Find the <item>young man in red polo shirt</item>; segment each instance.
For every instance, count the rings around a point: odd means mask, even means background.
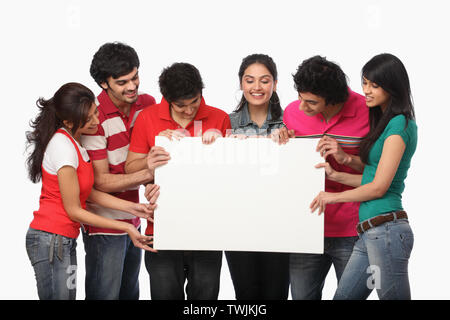
[[[317,149],[330,165],[337,171],[353,173],[362,171],[361,164],[350,155],[358,155],[360,141],[369,132],[368,109],[363,96],[354,92],[348,88],[345,74],[338,65],[319,56],[315,56],[302,62],[294,76],[295,85],[300,99],[289,104],[284,111],[283,121],[287,128],[281,129],[282,141],[286,136],[289,128],[290,137],[296,136],[316,138],[320,138]],[[325,225],[324,254],[290,254],[290,265],[291,293],[293,299],[321,299],[323,286],[330,267],[334,265],[337,278],[339,280],[350,257],[357,237],[356,226],[358,222],[358,215],[359,203],[351,202],[328,205],[325,211]],[[332,192],[339,192],[353,188],[342,184],[325,179],[325,191]]]
[[[153,176],[149,170],[143,169],[131,174],[125,174],[124,167],[132,130],[138,114],[147,107],[155,103],[155,99],[150,95],[138,93],[139,83],[139,59],[134,49],[127,45],[120,43],[105,43],[94,55],[90,69],[91,76],[103,90],[97,98],[100,124],[96,135],[82,136],[82,144],[86,148],[93,163],[95,178],[94,184],[95,188],[130,201],[139,202],[138,190],[140,185],[150,182]],[[123,299],[127,300],[139,298],[139,286],[138,279],[142,257],[141,250],[133,246],[128,235],[117,231],[87,226],[83,237],[86,254],[86,278],[85,282],[86,290],[86,299],[102,300],[107,299]],[[127,213],[91,204],[89,210],[103,216],[128,222],[138,228],[140,227],[140,218]]]
[[[159,85],[163,97],[161,103],[148,108],[140,114],[136,122],[131,141],[126,164],[126,172],[137,172],[141,170],[150,169],[153,173],[155,168],[170,161],[170,156],[163,148],[154,146],[155,142],[155,136],[162,135],[172,138],[178,138],[184,136],[203,136],[203,143],[210,143],[220,136],[225,136],[227,130],[231,129],[229,116],[223,111],[205,104],[202,94],[203,84],[199,71],[192,65],[185,63],[176,63],[163,70],[159,80]],[[192,300],[212,300],[218,297],[222,255],[222,251],[183,251],[161,250],[156,253],[145,254],[145,264],[150,276],[151,292],[152,299],[185,299],[184,286],[187,277],[188,282],[186,287],[187,299]],[[153,225],[149,222],[145,233],[153,236]]]

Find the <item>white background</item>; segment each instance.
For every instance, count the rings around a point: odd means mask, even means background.
[[[206,86],[204,93],[207,103],[231,112],[238,102],[238,68],[243,57],[252,53],[268,53],[277,63],[279,74],[278,92],[283,106],[296,99],[292,76],[301,61],[317,53],[339,63],[348,76],[351,88],[360,93],[360,69],[373,55],[383,52],[393,53],[403,61],[410,76],[419,129],[419,142],[406,183],[404,202],[415,236],[415,243],[410,262],[410,278],[413,299],[450,299],[448,274],[449,262],[447,231],[450,223],[446,182],[449,178],[447,137],[444,130],[449,115],[448,92],[448,33],[450,28],[446,1],[298,1],[242,1],[199,1],[111,1],[44,1],[5,1],[0,3],[0,33],[1,37],[0,84],[2,98],[1,157],[2,178],[1,189],[2,216],[0,286],[0,299],[37,299],[33,270],[25,252],[25,234],[32,217],[33,210],[37,209],[40,185],[33,185],[27,178],[24,162],[25,131],[29,129],[28,123],[37,113],[35,102],[40,95],[48,99],[64,82],[75,81],[85,84],[97,94],[100,90],[88,73],[93,54],[104,42],[121,41],[134,47],[140,56],[141,90],[152,94],[158,101],[161,97],[156,80],[163,68],[176,61],[190,62],[199,68]],[[83,242],[78,238],[78,299],[84,299],[84,259]],[[234,294],[224,259],[220,299],[234,299]],[[324,299],[331,299],[336,287],[335,275],[331,269],[323,294]],[[148,275],[142,264],[141,277],[141,299],[149,299]]]

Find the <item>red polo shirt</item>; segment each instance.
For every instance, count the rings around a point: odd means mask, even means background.
[[[309,116],[299,109],[300,101],[297,100],[289,104],[284,111],[283,121],[288,129],[293,129],[296,136],[307,136],[313,138],[320,138],[325,134],[337,140],[339,144],[346,153],[356,155],[359,153],[359,145],[361,140],[369,132],[368,109],[363,96],[354,92],[349,89],[349,98],[344,104],[341,110],[327,122],[321,113],[314,116]],[[356,225],[359,221],[358,214],[359,206],[359,202],[349,202],[345,203],[327,204],[325,211],[325,228],[324,233],[326,237],[339,237],[356,236]],[[325,182],[325,192],[340,192],[354,188],[326,179]],[[336,171],[360,174],[348,166],[338,164],[332,156],[328,156],[326,160]]]
[[[155,137],[161,132],[168,129],[172,130],[183,129],[171,116],[169,103],[163,98],[160,104],[153,105],[140,113],[136,121],[131,139],[129,150],[136,153],[147,154],[151,148],[155,143]],[[202,98],[200,106],[193,120],[184,128],[191,137],[200,136],[210,129],[216,129],[220,131],[226,137],[226,131],[232,128],[228,114],[219,109],[206,105],[204,99]],[[153,234],[153,224],[148,223],[146,231],[148,235]]]

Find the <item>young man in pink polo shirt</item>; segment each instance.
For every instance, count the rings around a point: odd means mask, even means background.
[[[161,103],[148,108],[139,115],[133,133],[125,168],[126,172],[135,172],[141,170],[149,169],[153,172],[155,168],[170,161],[170,155],[161,147],[155,146],[155,136],[161,135],[169,137],[196,136],[202,136],[204,143],[211,143],[218,137],[226,135],[227,131],[232,129],[228,114],[221,110],[207,105],[202,94],[203,82],[199,72],[193,65],[186,63],[175,63],[164,69],[159,78],[159,84],[163,97]],[[155,253],[145,255],[145,264],[150,276],[151,297],[155,300],[185,300],[185,281],[187,280],[186,291],[188,300],[214,300],[218,299],[222,255],[222,251],[196,251],[160,250]],[[153,224],[149,222],[145,233],[153,236]]]
[[[97,98],[100,123],[96,135],[87,135],[82,137],[82,145],[86,148],[93,163],[95,178],[94,184],[95,188],[129,201],[139,202],[139,185],[151,182],[153,177],[149,170],[141,170],[132,174],[126,174],[124,170],[132,130],[138,114],[147,107],[154,104],[155,100],[152,96],[138,93],[139,83],[139,57],[133,48],[124,43],[105,43],[94,55],[90,69],[91,76],[103,90]],[[126,233],[108,229],[87,226],[83,236],[86,255],[86,278],[85,282],[86,294],[86,300],[113,300],[117,299],[132,300],[139,298],[139,284],[138,280],[142,256],[141,250],[133,246],[129,237]],[[127,222],[138,228],[140,227],[140,218],[127,213],[91,204],[89,209],[99,215]]]
[[[363,96],[354,92],[348,88],[345,74],[338,65],[319,56],[315,56],[302,62],[294,76],[295,87],[299,95],[299,99],[289,104],[285,109],[283,120],[291,136],[319,138],[318,149],[334,169],[343,172],[356,173],[360,168],[353,163],[351,155],[357,155],[360,141],[369,131],[368,110]],[[358,222],[358,215],[359,203],[352,202],[327,205],[325,212],[325,225],[324,254],[291,254],[290,261],[291,295],[293,299],[321,299],[323,286],[330,267],[334,265],[337,278],[339,280],[350,257],[357,237],[356,226]],[[325,192],[340,192],[352,188],[341,184],[325,179]],[[346,152],[348,156],[343,156],[342,149]]]

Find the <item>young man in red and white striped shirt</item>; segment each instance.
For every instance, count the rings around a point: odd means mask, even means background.
[[[104,43],[93,57],[90,69],[91,76],[103,90],[97,98],[100,124],[96,135],[82,136],[82,143],[88,152],[93,164],[95,177],[94,188],[109,193],[120,198],[139,203],[139,185],[151,182],[153,175],[149,170],[143,170],[130,174],[125,174],[124,167],[134,123],[139,113],[148,106],[155,104],[155,99],[150,95],[138,93],[139,83],[139,59],[134,49],[126,44],[116,43]],[[83,237],[86,254],[86,299],[102,300],[107,299],[139,299],[139,286],[138,279],[142,255],[141,250],[133,246],[128,235],[119,231],[87,226]],[[127,213],[96,205],[90,204],[90,210],[102,216],[128,222],[138,228],[140,227],[140,218]]]

